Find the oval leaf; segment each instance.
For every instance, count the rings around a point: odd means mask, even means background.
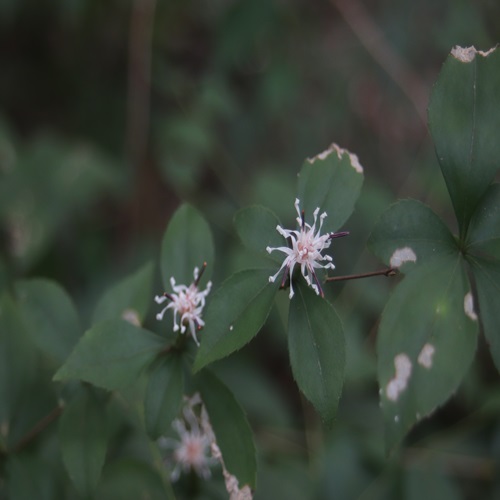
[[[97,305],[93,317],[93,323],[111,319],[124,319],[138,326],[143,322],[151,302],[151,291],[153,276],[153,263],[148,263],[131,275],[122,280],[105,293]]]
[[[467,49],[455,47],[443,66],[430,98],[429,115],[429,126],[435,145],[437,156],[451,197],[462,235],[465,235],[468,224],[478,201],[493,179],[499,166],[500,149],[497,132],[500,128],[500,50],[493,50],[487,55],[476,50],[472,47]]]
[[[488,261],[484,259],[474,259],[472,265],[474,276],[476,281],[480,315],[484,332],[496,367],[500,372],[500,337],[499,333],[500,323],[500,261]]]
[[[9,433],[12,427],[9,422],[15,417],[24,398],[28,397],[34,380],[38,375],[37,352],[35,347],[26,332],[15,303],[8,294],[3,294],[0,298],[0,423],[3,427],[4,432]]]
[[[201,268],[204,262],[207,262],[207,268],[202,279],[202,283],[208,281],[214,265],[214,245],[211,231],[205,219],[191,206],[184,203],[175,213],[170,221],[162,241],[161,252],[161,269],[163,282],[166,289],[170,289],[170,278],[174,277],[177,283],[188,285],[193,282],[193,272],[195,267]]]
[[[208,370],[204,370],[197,376],[196,381],[202,400],[206,408],[217,443],[221,451],[225,466],[228,472],[237,478],[240,490],[244,485],[249,485],[251,489],[255,489],[256,475],[256,452],[251,429],[243,410],[229,389]]]
[[[353,212],[354,206],[359,196],[363,181],[363,170],[356,155],[332,143],[329,149],[311,159],[307,159],[300,170],[298,184],[298,197],[307,217],[311,217],[315,209],[319,207],[321,212],[325,211],[329,216],[324,220],[324,232],[333,232],[340,228]]]
[[[97,324],[85,333],[65,363],[54,376],[54,380],[59,381],[71,379],[80,379],[109,390],[119,389],[135,382],[139,377],[142,371],[165,346],[165,340],[149,331],[135,326],[124,320],[109,320]]]
[[[248,343],[258,332],[266,320],[273,304],[274,298],[278,290],[279,283],[269,283],[269,277],[272,273],[266,269],[259,269],[255,270],[246,270],[236,273],[226,280],[216,292],[212,298],[204,317],[205,325],[201,338],[201,343],[193,366],[196,371],[210,363],[226,356]]]
[[[342,327],[339,317],[331,305],[318,295],[301,280],[297,284],[297,293],[290,303],[288,329],[288,341],[290,358],[293,375],[300,389],[306,397],[314,406],[324,421],[329,424],[335,416],[342,388],[345,364],[345,345]]]
[[[444,403],[457,388],[472,361],[475,352],[478,328],[477,319],[470,315],[470,286],[460,258],[434,260],[420,267],[418,272],[410,274],[397,286],[383,312],[377,342],[379,383],[386,430],[386,444],[389,450],[396,445],[416,422],[433,411],[438,406]]]
[[[170,427],[172,421],[179,412],[184,391],[184,378],[182,358],[174,353],[170,353],[160,358],[151,366],[145,399],[145,414],[146,428],[149,435],[153,440],[166,432]]]
[[[86,498],[93,494],[98,485],[107,449],[107,427],[106,414],[103,408],[103,402],[96,396],[92,390],[87,389],[79,392],[65,407],[59,423],[59,434],[62,456],[64,464],[72,481],[80,495]]]
[[[26,329],[37,346],[46,354],[54,359],[58,365],[62,364],[76,344],[82,333],[82,329],[77,312],[69,296],[58,284],[44,279],[19,280],[15,285],[19,306]]]
[[[235,226],[238,234],[241,240],[246,247],[259,253],[264,254],[270,258],[280,263],[283,259],[274,253],[270,254],[266,251],[267,246],[276,247],[283,246],[284,242],[283,237],[276,231],[276,226],[280,224],[278,217],[270,210],[261,206],[252,206],[241,209],[237,212],[234,219]]]
[[[458,249],[454,238],[442,220],[426,205],[416,200],[402,200],[389,207],[382,215],[376,225],[369,239],[368,244],[370,250],[378,256],[387,266],[400,268],[407,273],[413,268],[427,262],[431,258],[446,255],[452,256],[457,254]]]
[[[486,253],[500,260],[500,184],[492,184],[489,188],[481,200],[471,220],[469,231],[467,236],[468,252],[477,253]]]

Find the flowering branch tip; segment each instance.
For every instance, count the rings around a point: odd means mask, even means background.
[[[174,293],[169,293],[165,292],[162,296],[156,296],[155,301],[160,304],[169,298],[170,303],[159,313],[156,316],[157,320],[162,320],[163,316],[167,309],[173,309],[173,329],[174,333],[180,330],[181,335],[185,333],[188,327],[195,343],[199,346],[199,342],[196,335],[196,331],[200,331],[205,324],[201,317],[205,303],[205,299],[211,289],[212,283],[208,282],[205,290],[201,291],[197,288],[207,265],[205,261],[201,269],[195,267],[193,273],[194,282],[190,286],[182,285],[177,285],[173,276],[169,279]],[[178,314],[180,318],[178,321]]]
[[[290,279],[290,300],[294,295],[292,278],[295,265],[299,265],[307,284],[314,290],[317,295],[324,296],[320,283],[315,270],[319,268],[326,269],[335,269],[331,256],[321,254],[331,245],[331,239],[348,235],[348,232],[328,233],[321,235],[322,226],[327,213],[323,212],[319,218],[319,227],[316,229],[320,207],[316,208],[313,213],[313,225],[308,224],[305,219],[305,211],[300,209],[300,201],[297,197],[294,204],[297,214],[297,223],[300,230],[285,230],[279,225],[275,228],[284,238],[290,240],[291,247],[266,247],[268,254],[276,250],[285,254],[286,256],[281,266],[276,274],[269,277],[269,282],[274,282],[279,274],[284,270],[280,288],[284,288],[289,277]]]

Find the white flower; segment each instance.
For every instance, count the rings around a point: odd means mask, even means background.
[[[179,477],[181,472],[188,473],[192,468],[202,479],[208,479],[211,475],[210,466],[218,462],[211,455],[211,446],[215,439],[199,395],[195,394],[192,398],[187,398],[182,414],[182,418],[175,419],[172,423],[172,426],[179,436],[179,440],[165,437],[161,437],[158,442],[161,448],[168,450],[173,450],[171,457],[175,465],[171,473],[171,480],[176,481]],[[199,404],[202,405],[200,417],[195,413],[194,406]]]
[[[296,198],[295,205],[298,216],[296,220],[300,228],[299,230],[285,230],[279,224],[276,229],[285,238],[290,239],[292,247],[266,247],[268,254],[277,249],[287,255],[277,273],[273,276],[268,277],[270,282],[274,282],[281,271],[285,268],[281,286],[284,287],[287,277],[290,276],[290,300],[294,294],[292,283],[292,279],[294,267],[296,264],[300,265],[301,272],[309,286],[319,295],[324,296],[323,291],[315,271],[316,268],[331,269],[335,268],[330,255],[321,255],[324,250],[330,247],[332,238],[344,236],[349,233],[345,232],[320,234],[324,219],[328,216],[326,212],[321,214],[318,230],[315,229],[319,211],[319,207],[313,212],[314,220],[312,226],[305,222],[305,216],[304,211],[301,212],[299,207],[300,201]]]
[[[179,440],[160,436],[158,443],[161,449],[170,451],[165,462],[172,460],[175,464],[171,473],[171,480],[175,481],[179,478],[181,471],[186,473],[193,469],[202,479],[208,479],[211,475],[210,467],[219,464],[222,468],[222,473],[230,500],[252,500],[253,496],[250,488],[247,484],[240,488],[238,479],[226,469],[220,448],[217,444],[215,435],[212,428],[208,414],[199,394],[195,393],[191,398],[184,397],[184,404],[181,417],[173,421],[172,426],[179,436]]]
[[[192,337],[199,347],[199,342],[196,335],[196,330],[200,330],[205,324],[201,317],[205,303],[205,299],[211,289],[212,283],[208,282],[205,290],[199,292],[198,285],[204,270],[207,267],[205,262],[200,272],[197,266],[193,272],[194,280],[189,286],[183,285],[176,285],[176,280],[171,276],[170,283],[174,293],[165,293],[161,296],[155,296],[156,303],[160,304],[168,299],[170,302],[161,312],[156,315],[157,320],[162,320],[166,309],[173,309],[173,331],[185,332],[188,324]],[[179,322],[177,316],[180,316]]]

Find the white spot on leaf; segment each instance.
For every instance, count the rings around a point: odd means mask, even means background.
[[[386,387],[386,395],[389,400],[393,401],[397,401],[401,392],[405,391],[412,369],[412,363],[408,356],[404,353],[400,353],[394,357],[395,375],[389,382]]]
[[[398,423],[399,421],[399,415],[395,415],[394,418],[395,423]]]
[[[406,380],[410,377],[412,369],[412,364],[410,359],[405,353],[401,353],[396,356],[394,360],[396,371],[396,376]]]
[[[473,46],[469,47],[465,47],[455,46],[451,51],[451,55],[461,62],[468,63],[475,59],[476,54],[486,57],[496,49],[496,46],[487,51],[482,51],[478,50]]]
[[[470,291],[465,295],[464,300],[464,308],[465,314],[472,320],[476,322],[478,318],[476,312],[475,314],[473,297]]]
[[[398,268],[406,262],[416,262],[417,258],[415,253],[412,248],[408,247],[402,247],[404,248],[399,248],[394,251],[390,259],[390,266]]]
[[[330,156],[335,151],[340,161],[345,153],[348,155],[351,165],[358,173],[363,173],[363,169],[356,154],[350,152],[346,149],[340,147],[336,144],[332,143],[328,149],[319,154],[312,158],[308,159],[309,163],[313,164],[316,160],[324,160]]]
[[[313,164],[315,161],[320,160],[320,161],[324,160],[330,156],[334,150],[334,147],[339,147],[335,145],[337,144],[332,144],[328,149],[320,153],[312,158],[308,158],[309,163]]]
[[[363,173],[363,168],[360,163],[357,155],[353,153],[350,153],[349,155],[351,164],[354,169],[359,173]]]
[[[140,321],[138,313],[135,310],[131,309],[127,309],[123,311],[122,315],[122,319],[123,319],[136,326],[140,326]]]
[[[386,392],[387,398],[391,400],[392,401],[396,401],[398,398],[401,391],[399,380],[395,378],[390,380],[386,387]]]
[[[451,51],[451,55],[460,61],[466,63],[471,62],[475,58],[476,50],[473,46],[464,48],[459,46],[455,46]]]
[[[417,360],[420,365],[428,369],[430,369],[432,365],[432,359],[435,352],[435,348],[432,344],[428,343],[426,343],[423,347],[419,355]]]
[[[233,331],[234,328],[233,325],[230,325],[229,328],[230,331]]]

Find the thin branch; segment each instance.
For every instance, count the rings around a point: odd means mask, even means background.
[[[335,233],[330,233],[329,238],[332,239],[348,236],[350,234],[349,231],[345,231],[341,232]]]
[[[33,440],[47,427],[61,415],[64,409],[64,406],[57,406],[48,414],[35,424],[35,426],[23,436],[17,444],[12,448],[11,452],[16,452],[20,451],[24,448]]]
[[[135,0],[132,5],[132,9],[130,22],[128,91],[126,135],[126,146],[129,159],[136,170],[145,160],[148,144],[149,131],[150,99],[152,37],[156,4],[156,0]]]
[[[413,105],[421,121],[426,125],[427,121],[426,109],[428,98],[427,86],[406,61],[395,52],[382,31],[372,19],[362,3],[357,0],[331,0],[338,10],[345,21],[361,42],[366,50],[400,88]]]
[[[392,277],[398,274],[400,272],[396,268],[387,268],[371,272],[365,273],[348,275],[335,277],[330,277],[326,278],[326,282],[342,281],[359,279],[377,276],[381,276]]]

